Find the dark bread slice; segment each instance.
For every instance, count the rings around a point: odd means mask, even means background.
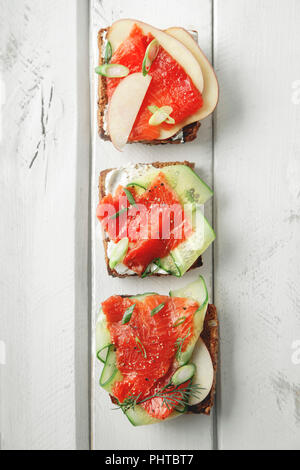
[[[103,230],[103,242],[105,254],[105,257],[108,274],[114,277],[125,278],[123,277],[133,276],[137,275],[130,274],[132,275],[126,274],[120,274],[113,270],[109,266],[109,260],[107,252],[109,239]],[[99,202],[106,195],[105,190],[105,180],[108,173],[114,169],[108,169],[100,172],[99,183]],[[155,162],[150,164],[157,168],[162,168],[166,166],[177,165],[184,165],[188,166],[193,170],[196,164],[186,161],[181,162]],[[193,269],[202,266],[202,260],[201,255],[189,269]],[[166,276],[165,274],[155,273],[154,272],[153,276]]]
[[[213,406],[214,402],[216,384],[217,372],[218,359],[219,339],[219,327],[217,310],[214,304],[209,304],[206,314],[204,323],[203,330],[200,336],[204,342],[210,354],[213,363],[214,375],[213,384],[209,394],[203,401],[198,404],[188,407],[187,414],[201,414],[210,415],[211,410]],[[111,395],[110,395],[112,403],[116,403],[115,398]],[[122,295],[122,297],[128,297],[130,296]]]
[[[162,140],[140,141],[138,142],[141,143],[150,145],[171,144],[178,144],[192,141],[196,139],[198,130],[200,127],[200,122],[196,122],[183,127],[176,138],[175,137]],[[105,118],[105,109],[108,102],[106,90],[106,77],[99,75],[98,86],[98,130],[100,137],[104,140],[110,140],[109,134],[105,132],[104,126]],[[105,38],[109,28],[104,28],[99,31],[98,36],[99,60],[99,65],[102,65],[104,61],[103,57],[104,55]]]

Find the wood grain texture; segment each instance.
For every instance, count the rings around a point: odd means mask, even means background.
[[[115,293],[124,294],[151,291],[157,291],[163,294],[169,292],[170,288],[186,284],[190,280],[198,273],[189,273],[181,280],[173,277],[150,279],[110,279],[106,272],[101,236],[101,227],[95,216],[96,207],[98,202],[98,182],[100,171],[107,168],[116,167],[130,162],[181,161],[188,160],[196,163],[196,168],[200,175],[210,184],[212,180],[212,134],[211,119],[206,119],[200,129],[197,140],[191,144],[177,145],[168,145],[158,148],[135,144],[126,147],[123,153],[117,152],[110,142],[102,142],[97,133],[97,122],[96,118],[97,106],[97,77],[92,74],[91,79],[93,87],[92,104],[93,126],[92,215],[93,252],[92,256],[93,270],[92,291],[93,329],[92,334],[94,338],[94,325],[100,306],[100,302]],[[213,445],[213,417],[190,415],[157,425],[134,428],[120,412],[112,411],[109,396],[99,387],[100,365],[93,358],[92,405],[92,448],[97,449],[211,449]],[[178,0],[152,1],[122,0],[91,0],[91,71],[98,62],[97,34],[99,29],[105,27],[121,17],[137,18],[161,28],[172,26],[181,26],[199,31],[199,42],[205,53],[211,58],[211,40],[212,36],[211,23],[211,0],[205,0],[200,3],[196,0],[190,0],[188,9]],[[204,267],[200,270],[207,280],[210,292],[212,275],[211,267],[212,253],[209,249],[203,257]],[[206,215],[211,217],[211,207],[207,204]]]
[[[263,1],[215,0],[215,67],[220,81],[221,99],[217,110],[215,130],[215,176],[216,202],[215,223],[218,239],[215,249],[215,301],[219,311],[221,330],[221,384],[218,397],[218,441],[220,449],[300,449],[300,364],[292,356],[300,338],[300,257],[299,253],[300,235],[300,135],[299,130],[300,118],[299,89],[300,67],[300,5],[298,1],[269,0]]]
[[[88,246],[89,134],[88,57],[88,6],[85,0],[53,0],[49,2],[39,1],[1,0],[0,19],[0,80],[2,93],[1,102],[0,180],[2,221],[0,225],[1,301],[0,342],[5,345],[6,355],[4,363],[0,364],[0,428],[2,449],[71,449],[88,447]]]

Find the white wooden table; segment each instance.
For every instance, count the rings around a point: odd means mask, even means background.
[[[90,0],[43,0],[0,0],[0,203],[2,218],[0,226],[0,446],[4,449],[145,449],[300,449],[300,64],[300,1],[293,0],[189,0],[188,7],[180,0]],[[99,368],[94,359],[92,342],[95,319],[101,301],[113,293],[133,293],[145,291],[145,280],[109,279],[104,266],[99,226],[95,217],[99,170],[127,162],[151,162],[159,159],[165,161],[190,159],[206,181],[214,186],[215,196],[208,213],[217,232],[217,242],[205,255],[203,273],[210,287],[211,299],[218,307],[221,325],[220,362],[216,404],[212,417],[186,416],[172,422],[141,428],[130,427],[124,416],[110,410],[109,399],[98,387]],[[154,148],[137,145],[129,146],[121,156],[109,143],[100,142],[96,132],[95,113],[96,97],[93,69],[97,59],[96,36],[98,29],[121,17],[136,17],[162,28],[179,25],[199,31],[199,43],[214,65],[220,83],[221,97],[214,118],[203,122],[197,141],[189,145]],[[168,291],[171,284],[182,285],[194,275],[189,274],[183,279],[149,279],[146,290]]]

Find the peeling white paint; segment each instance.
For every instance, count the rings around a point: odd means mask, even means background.
[[[2,142],[3,130],[2,125],[3,127],[2,108],[6,101],[6,94],[5,87],[5,83],[0,73],[0,143]]]
[[[300,104],[300,80],[295,80],[292,84],[292,89],[294,90],[292,94],[292,103],[297,105]]]
[[[0,340],[0,365],[6,365],[6,345],[4,341]]]
[[[300,339],[298,340],[293,341],[292,346],[292,348],[294,351],[291,358],[293,364],[296,365],[300,365]]]

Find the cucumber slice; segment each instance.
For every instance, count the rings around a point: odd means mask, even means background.
[[[182,415],[183,411],[173,411],[170,415],[169,417],[164,420],[163,421],[157,418],[151,417],[145,410],[142,406],[138,405],[134,406],[136,407],[130,409],[125,412],[124,413],[133,426],[138,426],[158,423],[161,422],[171,419],[173,419],[181,415]]]
[[[142,302],[147,296],[160,295],[154,292],[150,292],[148,293],[140,294],[133,296],[129,297],[130,299],[135,300],[135,299],[140,301]]]
[[[198,302],[200,310],[206,303],[207,306],[208,300],[208,292],[206,284],[204,278],[200,275],[197,280],[193,282],[182,288],[170,291],[169,295],[172,297],[190,298]]]
[[[108,352],[106,360],[100,379],[100,384],[107,392],[111,393],[114,383],[122,380],[122,374],[118,369],[116,363],[116,354],[114,346],[110,346]]]
[[[124,413],[130,422],[133,426],[137,426],[144,425],[153,424],[160,421],[160,420],[150,416],[142,406],[138,405],[134,406],[136,407],[130,409],[125,412]]]
[[[130,240],[126,237],[122,239],[114,246],[110,255],[109,263],[109,267],[113,270],[116,266],[122,262],[125,257],[128,250],[129,241]]]
[[[111,344],[111,339],[109,331],[107,327],[106,318],[104,314],[101,309],[98,317],[96,325],[96,347],[97,357],[101,362],[105,362],[107,357],[108,350],[108,346],[112,345]]]
[[[209,186],[189,167],[185,165],[171,165],[159,169],[153,168],[146,171],[144,175],[139,178],[135,178],[135,182],[143,186],[148,186],[161,171],[166,177],[169,184],[176,192],[180,200],[181,204],[192,203],[203,204],[211,198],[213,194],[213,192]]]
[[[190,359],[193,353],[194,348],[197,341],[202,331],[205,317],[208,305],[208,293],[205,281],[203,277],[199,276],[197,280],[183,288],[175,290],[170,292],[170,297],[177,297],[190,298],[198,302],[200,308],[195,312],[193,320],[193,336],[190,340],[188,346],[185,351],[178,352],[177,360],[179,365],[185,365]]]
[[[168,256],[171,256],[181,276],[183,276],[188,269],[192,266],[202,253],[204,253],[211,243],[215,240],[216,236],[214,231],[203,214],[198,205],[195,210],[192,217],[192,225],[194,229],[193,233],[184,241],[177,246],[174,250],[172,250]],[[163,266],[170,261],[161,258],[162,267]]]
[[[161,269],[162,269],[168,273],[169,274],[174,275],[178,277],[180,277],[180,272],[175,263],[171,255],[169,255],[161,259],[156,260],[154,263],[155,264]]]
[[[109,348],[113,345],[111,343],[106,345],[99,350],[98,350],[97,354],[97,358],[104,364],[106,363],[107,356]]]
[[[180,385],[185,382],[186,382],[193,377],[196,371],[196,367],[194,363],[190,363],[179,368],[173,375],[171,379],[172,384],[176,386]]]

